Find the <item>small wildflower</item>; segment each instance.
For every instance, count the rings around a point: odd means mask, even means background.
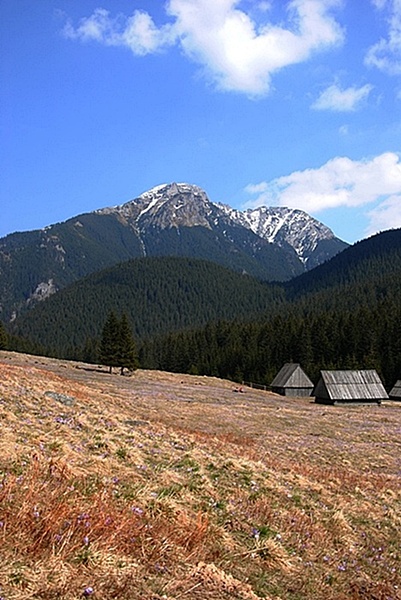
[[[83,541],[84,545],[88,546],[90,542],[89,538],[90,537],[86,535],[85,537],[84,535]]]
[[[131,509],[132,512],[139,516],[142,516],[144,511],[139,507],[133,506]]]
[[[81,513],[77,518],[77,521],[81,523],[82,522],[87,523],[89,519],[89,514],[85,513]]]
[[[86,587],[83,593],[84,598],[85,597],[88,597],[92,595],[94,592],[94,591],[93,587],[89,586],[87,587]]]
[[[260,536],[260,530],[254,527],[252,529],[252,537],[254,537],[256,541],[258,541]]]

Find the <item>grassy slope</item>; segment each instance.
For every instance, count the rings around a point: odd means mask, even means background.
[[[400,554],[401,502],[399,454],[401,418],[401,404],[386,402],[382,407],[322,408],[305,399],[287,399],[266,392],[246,389],[244,394],[233,393],[232,384],[221,380],[138,370],[131,378],[111,375],[81,364],[0,352],[0,595],[7,600],[34,598],[71,600],[84,597],[130,599],[269,599],[296,600],[395,599],[401,597]]]

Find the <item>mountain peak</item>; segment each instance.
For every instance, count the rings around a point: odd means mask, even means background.
[[[194,192],[198,192],[205,193],[201,188],[193,184],[183,182],[179,183],[175,182],[160,184],[142,193],[139,198],[157,197],[168,196],[173,196],[182,193]]]
[[[287,280],[324,262],[345,248],[347,244],[336,238],[331,230],[302,211],[280,207],[264,207],[242,211],[226,205],[211,202],[203,189],[193,184],[173,182],[156,186],[124,204],[76,216],[63,223],[50,226],[44,231],[29,232],[11,235],[0,242],[0,315],[7,319],[38,302],[48,293],[53,293],[77,279],[98,270],[135,257],[152,256],[181,256],[206,259],[265,280]],[[29,256],[35,257],[39,262],[26,265]]]
[[[124,219],[132,226],[142,229],[150,226],[165,229],[182,226],[190,227],[199,226],[210,227],[207,217],[213,205],[209,201],[205,192],[198,186],[186,183],[174,183],[158,185],[143,193],[138,197],[122,205],[97,211],[102,214],[108,214],[117,213],[120,218]]]
[[[212,229],[229,225],[243,227],[251,231],[259,238],[282,247],[288,245],[293,248],[301,262],[309,269],[325,261],[338,251],[348,245],[338,239],[329,228],[302,210],[285,207],[272,207],[262,206],[252,209],[241,210],[232,208],[227,204],[211,202],[203,189],[194,184],[173,182],[158,185],[143,193],[139,197],[113,209],[102,209],[101,213],[115,212],[140,232],[150,226],[162,229],[199,226]]]

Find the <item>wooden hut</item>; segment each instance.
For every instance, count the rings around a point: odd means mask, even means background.
[[[390,399],[395,400],[400,400],[401,402],[401,380],[398,380],[392,389],[389,393],[389,395]]]
[[[299,396],[304,397],[311,396],[313,388],[313,384],[302,369],[298,363],[286,363],[274,378],[270,386],[273,392],[286,396],[299,397]]]
[[[375,370],[340,370],[336,371],[321,371],[321,376],[313,391],[316,403],[327,404],[368,404],[373,403],[380,404],[382,400],[388,399],[388,396],[378,375]]]

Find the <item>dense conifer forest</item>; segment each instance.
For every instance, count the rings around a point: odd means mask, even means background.
[[[300,362],[313,381],[317,380],[320,369],[353,368],[376,368],[388,389],[401,377],[401,229],[382,233],[354,245],[323,265],[285,284],[267,284],[205,261],[180,258],[152,258],[130,261],[91,276],[69,287],[43,302],[13,326],[10,344],[19,349],[24,344],[36,345],[38,351],[57,357],[98,361],[101,332],[110,311],[127,315],[138,346],[140,367],[218,376],[239,381],[244,380],[268,385],[285,361]]]
[[[175,371],[192,372],[255,382],[268,385],[284,362],[299,362],[315,383],[321,369],[349,369],[376,368],[388,389],[401,377],[401,230],[394,230],[383,233],[359,243],[335,257],[327,263],[285,284],[287,302],[273,306],[271,311],[259,314],[257,319],[247,323],[238,320],[209,324],[206,328],[173,334],[142,344],[141,359],[144,366]]]
[[[48,354],[65,358],[78,358],[82,356],[95,359],[93,352],[94,341],[98,339],[110,311],[114,311],[117,315],[126,314],[137,340],[142,341],[151,337],[195,326],[199,326],[222,319],[251,318],[270,307],[278,305],[284,301],[284,290],[280,287],[263,283],[247,275],[242,275],[214,263],[197,259],[154,257],[128,261],[85,278],[61,291],[42,302],[14,323],[10,329],[12,333],[44,348]]]

